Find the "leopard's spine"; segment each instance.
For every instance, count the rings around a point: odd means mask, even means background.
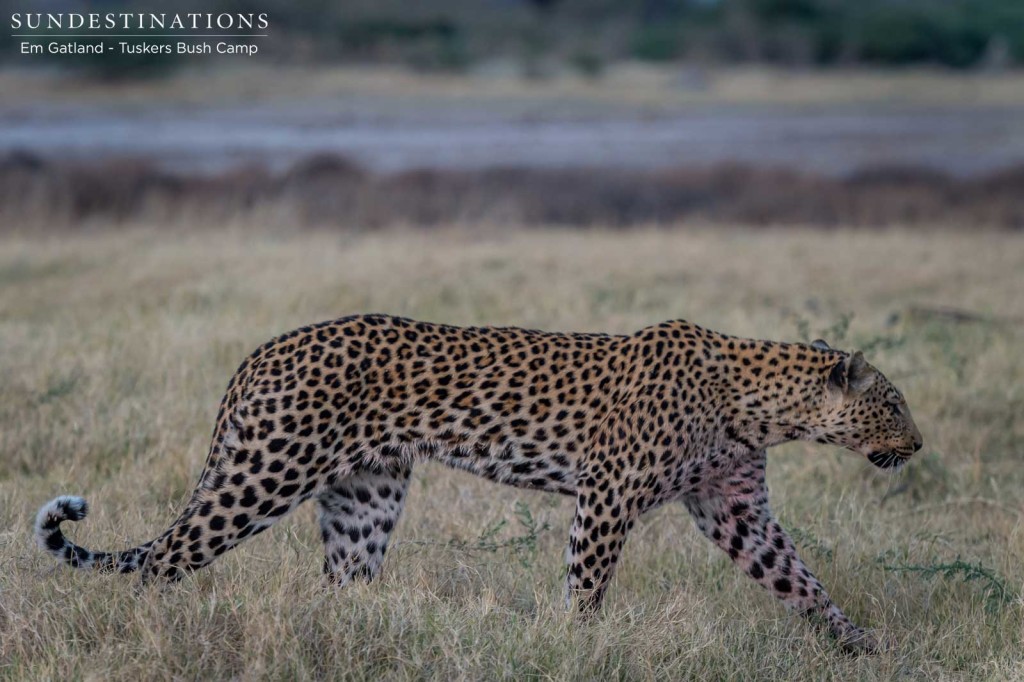
[[[59,527],[63,521],[80,521],[88,515],[88,505],[84,498],[73,496],[60,496],[50,501],[39,510],[35,523],[35,537],[38,545],[57,559],[75,568],[97,570],[103,572],[113,572],[128,573],[138,570],[148,554],[152,542],[148,542],[138,547],[118,552],[93,551],[80,547],[66,538]]]

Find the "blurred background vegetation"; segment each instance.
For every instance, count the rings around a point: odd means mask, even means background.
[[[542,76],[551,68],[568,67],[597,77],[609,63],[626,59],[660,62],[686,61],[711,64],[769,64],[789,66],[879,66],[934,65],[958,69],[1007,67],[1024,61],[1024,4],[1018,0],[433,0],[427,3],[398,0],[216,0],[175,3],[174,12],[267,12],[271,22],[267,53],[284,63],[347,62],[402,64],[425,70],[460,71],[495,58],[516,59],[528,76]],[[34,3],[30,8],[14,0],[2,0],[0,7],[5,15],[15,11],[149,12],[170,10],[137,0],[86,0]],[[166,69],[172,60],[127,57],[116,60],[94,60],[89,63],[103,74]],[[12,60],[15,51],[3,44],[2,53]],[[15,41],[8,33],[0,41]]]
[[[137,0],[2,0],[1,12],[268,14],[267,36],[251,39],[258,56],[124,54],[113,48],[100,55],[22,55],[9,31],[0,50],[0,221],[11,227],[129,223],[144,216],[189,222],[194,213],[294,224],[357,227],[466,224],[609,226],[710,222],[718,224],[847,226],[964,225],[1021,229],[1024,217],[1024,0],[182,0],[169,8]],[[157,31],[125,40],[153,43],[181,40]]]

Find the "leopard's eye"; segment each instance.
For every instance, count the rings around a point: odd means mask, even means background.
[[[902,416],[902,412],[900,403],[890,402],[887,405],[893,414],[893,415],[898,417]]]

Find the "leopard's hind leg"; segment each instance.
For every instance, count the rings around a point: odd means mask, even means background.
[[[321,533],[325,548],[324,573],[328,582],[338,585],[345,585],[356,575],[370,581],[379,573],[390,536],[398,521],[404,507],[411,471],[411,464],[400,464],[388,469],[359,471],[324,488],[317,496],[320,515]]]
[[[252,428],[247,422],[256,419],[242,411],[238,422],[228,421],[217,437],[218,458],[211,458],[186,509],[174,524],[155,541],[142,568],[142,581],[156,578],[176,580],[186,572],[201,568],[246,539],[260,533],[341,477],[348,475],[351,470],[333,450],[313,433],[286,436],[261,428]]]

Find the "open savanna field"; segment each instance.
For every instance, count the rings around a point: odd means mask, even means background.
[[[123,229],[0,237],[0,678],[9,679],[744,679],[1024,679],[1024,233],[708,228],[704,229],[277,232],[226,227],[206,230]],[[431,464],[419,465],[380,580],[336,590],[321,585],[322,551],[313,503],[172,588],[139,590],[136,579],[60,568],[32,543],[31,525],[37,508],[58,493],[82,494],[93,506],[88,520],[64,528],[79,545],[120,550],[157,536],[175,518],[200,474],[218,402],[232,372],[251,349],[292,327],[358,312],[386,312],[446,323],[628,332],[668,318],[682,318],[734,335],[797,341],[823,337],[837,348],[859,349],[904,392],[926,444],[901,473],[889,476],[851,452],[800,443],[770,451],[768,472],[774,510],[835,600],[857,622],[877,629],[895,646],[878,656],[850,657],[775,602],[698,533],[681,505],[668,505],[643,518],[632,533],[600,619],[582,626],[562,610],[563,558],[574,501],[500,486]]]

